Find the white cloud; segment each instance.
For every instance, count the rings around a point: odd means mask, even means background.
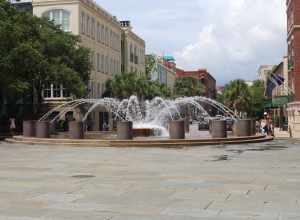
[[[278,0],[228,0],[224,1],[216,0],[212,0],[207,4],[209,13],[202,17],[208,24],[199,30],[199,35],[195,42],[191,42],[179,50],[175,52],[178,64],[186,68],[208,68],[211,73],[216,76],[220,83],[224,83],[235,78],[244,78],[249,79],[254,78],[258,66],[265,63],[278,62],[285,54],[285,14],[284,1]],[[198,4],[203,4],[203,0],[199,0]]]
[[[217,80],[219,84],[223,84],[234,78],[241,78],[252,79],[256,77],[256,72],[260,64],[266,64],[279,63],[281,58],[286,54],[286,31],[285,0],[162,0],[154,0],[150,1],[142,0],[128,0],[124,1],[116,0],[98,0],[99,4],[121,19],[131,19],[135,32],[146,40],[147,52],[160,54],[164,53],[174,53],[179,66],[188,69],[203,68],[207,68]]]

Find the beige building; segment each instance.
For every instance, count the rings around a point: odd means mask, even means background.
[[[65,31],[69,31],[76,35],[80,36],[82,41],[81,45],[90,49],[91,49],[91,61],[93,65],[93,69],[90,82],[90,98],[97,98],[101,97],[105,89],[105,82],[116,74],[121,73],[121,27],[118,20],[113,16],[91,0],[33,0],[33,14],[40,17],[47,17],[52,20],[57,24]],[[63,94],[62,93],[55,95],[54,91],[49,93],[45,93],[46,99],[65,98],[63,97],[56,97]]]
[[[52,20],[63,29],[81,37],[81,45],[90,49],[91,51],[91,62],[93,65],[89,86],[90,91],[89,96],[91,98],[100,98],[105,90],[105,83],[115,75],[121,73],[121,38],[122,30],[119,22],[116,17],[115,17],[99,6],[92,0],[33,0],[33,14],[40,17],[47,17]],[[64,89],[62,85],[48,85],[43,92],[44,101],[51,103],[60,102],[69,99],[69,94]],[[90,115],[93,122],[90,126],[92,130],[103,130],[103,124],[110,124],[110,128],[112,128],[111,123],[113,121],[108,119],[111,118],[105,109],[98,108]]]
[[[125,73],[131,73],[136,72],[136,73],[141,75],[145,73],[145,41],[133,32],[131,24],[130,26],[130,21],[120,21],[120,22],[122,29],[122,41],[121,45],[122,49],[122,72]]]

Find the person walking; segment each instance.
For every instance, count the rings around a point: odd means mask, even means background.
[[[10,132],[11,136],[14,136],[15,135],[16,125],[16,119],[13,117],[12,116],[9,120],[10,126],[9,124]]]

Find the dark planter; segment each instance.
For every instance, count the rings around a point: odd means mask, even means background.
[[[133,138],[133,123],[130,121],[121,121],[123,122],[118,122],[117,127],[117,136],[119,140],[132,140]]]
[[[227,124],[225,120],[213,120],[211,123],[211,134],[213,138],[227,138]]]
[[[252,136],[252,131],[251,120],[247,119],[242,119],[244,120],[237,120],[235,123],[235,135],[239,137],[245,137]]]
[[[36,121],[30,120],[32,121],[23,121],[23,136],[26,137],[35,137],[36,135]]]
[[[36,124],[36,137],[39,138],[50,138],[50,122],[48,121],[37,121]]]
[[[84,127],[83,122],[74,121],[70,121],[72,122],[69,122],[69,135],[71,139],[84,139]]]
[[[170,139],[185,139],[185,121],[183,120],[179,120],[175,121],[170,121],[169,126],[169,133]]]

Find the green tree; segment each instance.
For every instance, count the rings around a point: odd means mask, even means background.
[[[251,112],[251,116],[256,117],[261,117],[263,114],[264,110],[264,106],[265,96],[264,97],[265,89],[264,82],[260,80],[255,80],[257,81],[254,81],[252,86],[249,87],[251,98],[251,109],[250,107]]]
[[[200,96],[203,94],[204,88],[203,84],[198,80],[194,78],[190,77],[185,77],[181,78],[177,78],[175,82],[174,89],[174,95],[178,97],[185,96]]]
[[[146,75],[148,79],[150,79],[152,70],[153,70],[156,60],[155,55],[149,54],[151,55],[146,55],[145,59],[146,71]]]
[[[225,86],[224,93],[224,104],[230,108],[235,110],[235,112],[250,112],[251,102],[251,97],[250,92],[248,86],[245,82],[246,81],[242,80],[238,79],[238,80],[231,81],[230,83]]]
[[[106,88],[105,97],[115,97],[121,99],[128,98],[133,95],[135,95],[141,100],[147,99],[151,99],[157,96],[165,97],[169,97],[172,95],[170,90],[167,86],[155,81],[151,81],[144,76],[139,76],[134,73],[124,73],[119,75],[115,75],[114,78],[106,83]]]
[[[41,103],[41,91],[46,83],[62,84],[75,96],[80,97],[85,95],[87,91],[87,85],[90,75],[90,62],[89,58],[90,54],[89,50],[79,46],[80,38],[69,33],[63,32],[60,28],[44,18],[38,18],[28,13],[17,12],[6,0],[0,0],[0,86],[2,99],[6,99],[11,94],[15,94],[32,93],[35,98],[33,101],[37,106]]]

